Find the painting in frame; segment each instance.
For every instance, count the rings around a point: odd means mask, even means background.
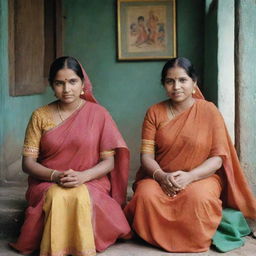
[[[118,60],[155,60],[168,59],[176,56],[176,5],[175,0],[117,0],[117,23],[118,43]]]

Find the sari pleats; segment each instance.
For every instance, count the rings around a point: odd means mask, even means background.
[[[125,208],[125,212],[133,228],[138,235],[146,241],[151,244],[164,249],[170,252],[198,252],[207,251],[211,243],[211,239],[215,232],[221,220],[222,212],[222,204],[219,198],[221,191],[221,183],[220,178],[216,175],[206,179],[195,182],[189,185],[186,190],[182,191],[175,197],[168,197],[163,191],[157,182],[151,179],[145,179],[138,182],[135,194],[128,206]]]
[[[93,182],[88,184],[87,185],[91,197],[92,203],[93,213],[93,226],[95,242],[95,246],[99,252],[103,251],[112,244],[116,242],[117,238],[122,238],[130,232],[130,228],[122,209],[120,205],[111,197],[105,192],[98,188],[98,184]]]

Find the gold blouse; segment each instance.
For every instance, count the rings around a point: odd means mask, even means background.
[[[29,156],[34,158],[38,158],[39,154],[40,143],[41,137],[44,133],[57,126],[57,125],[53,120],[53,116],[52,107],[48,105],[45,105],[35,110],[32,114],[26,130],[23,148],[23,156]],[[100,152],[100,158],[104,158],[107,157],[112,156],[116,153],[115,152],[114,150],[110,150],[106,151]]]

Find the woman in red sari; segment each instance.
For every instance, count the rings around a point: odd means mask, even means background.
[[[205,100],[197,87],[197,78],[192,64],[185,58],[174,58],[167,62],[162,71],[162,83],[169,99],[151,106],[147,112],[144,120],[142,132],[141,167],[137,174],[134,187],[135,194],[125,209],[126,215],[134,231],[143,239],[149,243],[170,252],[200,252],[208,250],[214,235],[222,217],[222,205],[239,210],[247,217],[256,219],[256,204],[254,196],[250,190],[240,166],[235,150],[231,142],[222,117],[215,105]]]
[[[71,57],[60,57],[54,61],[50,68],[49,81],[57,100],[34,111],[27,127],[23,153],[23,171],[29,174],[29,185],[26,195],[28,202],[25,219],[18,241],[10,245],[23,254],[28,254],[40,248],[40,255],[80,255],[84,256],[95,255],[96,251],[102,251],[112,244],[119,238],[126,236],[131,231],[121,208],[125,202],[128,175],[129,153],[125,143],[109,113],[97,103],[92,94],[91,84],[88,77],[77,60]]]

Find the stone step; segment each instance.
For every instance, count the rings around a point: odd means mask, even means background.
[[[16,239],[24,218],[24,211],[26,207],[25,195],[26,187],[25,185],[18,185],[6,184],[0,187],[0,252],[0,256],[18,256],[19,254],[8,247],[8,242],[13,241]],[[118,242],[103,252],[98,254],[100,256],[165,256],[169,255],[176,256],[197,256],[216,256],[221,254],[211,249],[207,252],[201,253],[168,253],[162,250],[153,247],[142,241],[143,240],[131,240],[123,242]],[[245,246],[227,253],[225,253],[225,256],[252,256],[256,255],[256,240],[251,237],[247,236]],[[128,190],[128,197],[130,200],[132,192],[130,188]]]
[[[26,208],[27,204],[25,199],[26,185],[24,184],[9,184],[1,184],[0,189],[0,239],[11,238],[17,237],[19,231],[24,219],[24,212]],[[130,200],[132,192],[130,188],[128,191]]]
[[[98,253],[97,256],[217,256],[224,255],[211,249],[209,251],[201,253],[169,253],[157,248],[155,248],[141,241],[130,240],[123,242],[118,242],[110,247],[102,253]],[[225,252],[225,256],[256,256],[256,240],[250,237],[246,237],[246,241],[245,246],[235,250],[226,253]],[[20,256],[20,254],[14,251],[8,247],[8,241],[3,239],[0,242],[0,256]],[[33,255],[36,256],[38,255]]]
[[[0,238],[10,238],[17,237],[18,233],[23,222],[24,216],[24,211],[27,205],[25,200],[25,196],[26,186],[22,184],[16,185],[18,184],[2,184],[0,188]]]
[[[25,194],[27,185],[25,184],[14,183],[14,184],[5,183],[0,185],[0,238],[10,238],[17,237],[19,231],[24,219],[24,211],[27,205],[25,198]],[[132,196],[132,189],[128,187],[128,193],[127,197],[129,201]]]

